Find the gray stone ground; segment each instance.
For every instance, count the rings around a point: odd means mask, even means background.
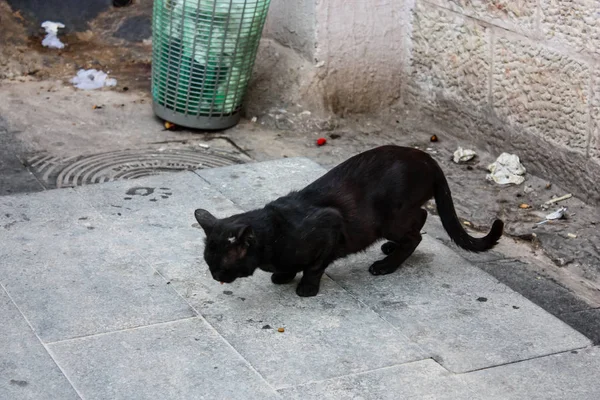
[[[597,372],[600,367],[600,353],[590,340],[475,265],[494,270],[494,253],[472,263],[435,238],[439,225],[434,219],[426,226],[429,231],[419,249],[396,274],[375,278],[367,272],[369,263],[381,256],[377,247],[335,263],[324,278],[321,293],[312,299],[295,296],[294,285],[273,286],[266,272],[225,286],[213,281],[202,258],[203,234],[195,223],[192,210],[201,206],[221,217],[249,209],[306,184],[326,170],[306,159],[292,159],[156,176],[137,180],[0,197],[0,321],[0,399],[121,399],[260,398],[337,399],[341,398],[390,399],[406,398],[489,399],[597,399],[600,395]],[[130,195],[132,188],[146,188]]]

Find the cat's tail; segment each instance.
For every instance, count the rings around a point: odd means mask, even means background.
[[[504,223],[500,220],[495,220],[489,233],[485,236],[481,238],[476,238],[469,235],[465,230],[456,213],[448,183],[441,168],[437,166],[435,179],[434,196],[440,218],[443,226],[451,238],[459,247],[472,252],[480,252],[488,250],[494,247],[497,243],[503,232]]]

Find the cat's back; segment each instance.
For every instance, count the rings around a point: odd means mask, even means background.
[[[380,181],[386,175],[392,172],[396,174],[404,172],[409,173],[417,169],[423,172],[428,171],[437,164],[429,154],[418,149],[394,145],[385,145],[361,153],[350,158],[332,169],[324,175],[305,188],[302,192],[338,190],[343,186],[349,185],[354,186],[367,184]]]

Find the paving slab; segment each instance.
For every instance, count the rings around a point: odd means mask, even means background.
[[[195,315],[194,311],[136,251],[135,243],[121,240],[110,225],[101,217],[72,190],[57,190],[40,193],[35,196],[19,196],[3,202],[3,213],[18,217],[10,227],[0,229],[0,280],[10,295],[28,319],[41,339],[48,342],[160,322],[170,321]],[[31,201],[23,202],[28,197]]]
[[[452,374],[432,360],[420,361],[358,374],[306,384],[279,390],[283,398],[288,399],[308,400],[312,399],[319,400],[357,399],[366,400],[427,399],[443,400],[472,399],[474,395],[460,376]]]
[[[0,399],[12,400],[39,399],[79,399],[78,395],[43,346],[5,291],[0,287],[0,341]]]
[[[289,158],[285,159],[231,166],[222,168],[199,170],[195,172],[218,190],[246,211],[262,207],[269,202],[287,194],[292,191],[301,189],[327,172],[323,167],[306,158]]]
[[[94,185],[77,188],[77,193],[101,215],[118,234],[122,241],[129,243],[150,263],[168,262],[187,263],[195,266],[202,258],[202,244],[204,236],[194,217],[194,209],[203,208],[220,217],[228,216],[241,211],[229,200],[193,172],[183,172],[163,176],[156,176],[137,180],[114,182],[102,185]]]
[[[205,263],[201,268],[192,268],[172,263],[156,267],[171,283],[218,332],[252,364],[271,385],[278,388],[384,367],[427,358],[425,353],[396,329],[363,304],[357,301],[326,276],[323,281],[319,295],[312,298],[300,298],[295,292],[296,281],[291,284],[278,286],[271,283],[269,274],[260,271],[250,278],[240,279],[231,284],[222,285],[213,280]],[[284,332],[279,332],[278,328],[284,328]]]
[[[65,341],[49,345],[50,351],[84,399],[138,400],[145,399],[273,399],[278,397],[274,390],[205,322],[196,318]]]
[[[373,277],[367,272],[368,266],[382,255],[377,247],[365,253],[338,262],[327,272],[329,276],[395,326],[398,330],[430,352],[435,354],[434,358],[445,367],[454,372],[465,372],[587,346],[591,344],[588,339],[481,270],[473,266],[436,240],[425,235],[423,242],[404,267],[389,276]]]
[[[600,381],[597,375],[600,370],[600,348],[594,347],[587,349],[563,353],[474,372],[463,375],[463,378],[473,391],[480,394],[478,398],[494,400],[494,399],[511,400],[595,400],[600,398]]]

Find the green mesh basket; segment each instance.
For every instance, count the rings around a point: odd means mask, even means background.
[[[223,129],[236,125],[240,118],[240,111],[254,63],[270,0],[155,0],[153,14],[153,53],[152,88],[154,112],[161,118],[181,126],[202,129]]]

